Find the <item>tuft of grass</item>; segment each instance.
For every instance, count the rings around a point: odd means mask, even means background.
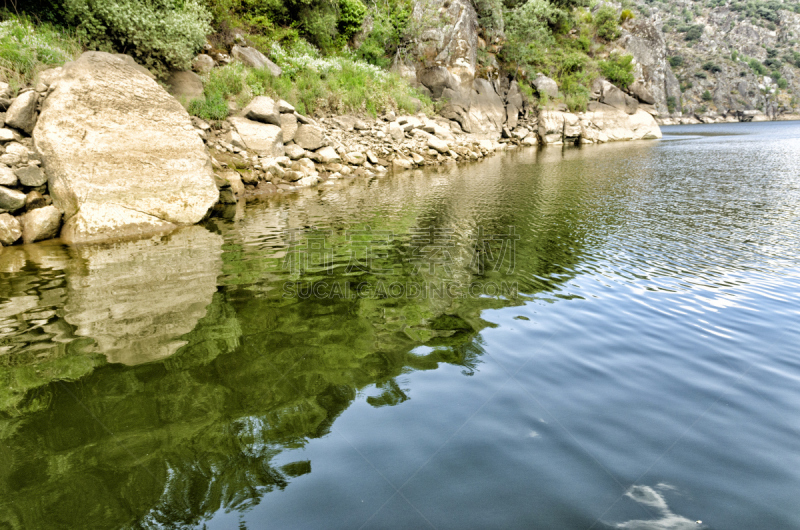
[[[9,83],[15,91],[28,84],[32,84],[38,72],[61,65],[76,58],[83,48],[76,36],[64,30],[48,24],[34,24],[28,17],[12,14],[6,11],[0,11],[0,78]]]
[[[281,77],[274,77],[268,70],[247,68],[240,63],[235,63],[212,70],[205,82],[204,99],[192,101],[187,108],[190,114],[209,120],[222,120],[229,114],[227,101],[235,101],[238,107],[246,105],[253,97],[264,95],[288,101],[302,114],[313,114],[317,112],[344,113],[364,113],[374,116],[385,110],[399,110],[406,113],[416,113],[421,102],[423,111],[432,110],[432,102],[399,77],[365,62],[342,56],[323,58],[309,45],[303,42],[288,52],[277,46],[273,47],[273,57],[283,70]]]

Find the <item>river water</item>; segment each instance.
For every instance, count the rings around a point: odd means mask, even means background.
[[[73,248],[52,243],[2,249],[0,264],[0,528],[493,528],[800,529],[800,126],[799,122],[664,127],[664,140],[577,148],[514,151],[478,163],[364,179],[348,179],[226,212],[226,216],[152,240]]]

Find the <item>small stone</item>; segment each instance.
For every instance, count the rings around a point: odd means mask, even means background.
[[[36,187],[44,185],[47,181],[47,177],[44,172],[39,167],[33,166],[21,167],[14,172],[22,185],[28,187]]]
[[[400,171],[410,169],[413,167],[413,163],[411,160],[400,157],[396,157],[392,162],[392,169],[395,171]]]
[[[402,142],[405,137],[404,131],[402,127],[396,122],[392,122],[389,124],[389,128],[388,132],[389,134],[395,142]]]
[[[15,139],[13,132],[9,129],[5,128],[1,129],[0,130],[0,142],[7,142],[14,141]]]
[[[323,132],[321,128],[312,125],[304,124],[298,128],[294,139],[295,143],[304,149],[314,151],[323,146]]]
[[[26,197],[24,193],[1,186],[0,187],[0,209],[13,212],[22,208],[25,206]]]
[[[21,162],[22,162],[22,158],[18,155],[6,153],[0,157],[0,164],[4,164],[8,166],[15,166]]]
[[[277,104],[278,110],[280,113],[294,113],[296,108],[286,101],[281,99],[282,100],[279,100]]]
[[[359,166],[364,164],[366,160],[365,154],[358,152],[352,152],[346,154],[344,158],[345,162],[351,165],[355,165]]]
[[[34,190],[30,192],[26,195],[26,204],[25,208],[27,212],[34,209],[43,207],[48,205],[47,199],[39,192]]]
[[[215,66],[215,62],[213,58],[206,54],[198,54],[192,62],[192,69],[196,72],[200,74],[206,74],[210,72]]]
[[[296,160],[302,158],[305,154],[305,149],[296,144],[293,144],[285,146],[284,150],[287,157],[292,160]]]
[[[314,159],[318,162],[326,164],[334,163],[340,161],[340,157],[332,147],[326,146],[316,151]]]
[[[427,146],[434,149],[440,153],[446,153],[450,151],[450,146],[447,142],[438,138],[434,136],[430,136],[427,142]]]
[[[0,98],[10,99],[12,94],[12,90],[9,84],[5,82],[0,82]]]
[[[32,90],[19,95],[12,103],[6,113],[5,123],[10,126],[30,134],[33,130],[36,120],[36,108],[38,101],[38,93]]]
[[[280,125],[283,132],[283,141],[286,142],[292,141],[294,138],[298,128],[298,124],[297,117],[293,114],[286,113],[282,113],[280,116]]]
[[[281,118],[278,107],[272,98],[265,96],[257,96],[244,108],[243,112],[246,118],[253,120],[281,126]]]
[[[418,165],[423,163],[425,159],[420,155],[418,153],[412,152],[411,154],[412,160],[413,158],[414,163]]]
[[[12,169],[4,165],[0,167],[0,186],[15,186],[18,181],[17,177]]]
[[[0,243],[6,246],[14,244],[22,235],[22,227],[17,219],[8,213],[0,214]]]

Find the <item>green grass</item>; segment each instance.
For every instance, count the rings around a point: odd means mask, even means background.
[[[33,24],[27,17],[14,15],[6,11],[0,11],[0,78],[9,83],[14,90],[33,82],[37,73],[48,68],[59,66],[77,57],[84,48],[74,35],[48,24]]]
[[[211,71],[205,83],[204,99],[190,102],[188,108],[190,114],[209,120],[223,120],[228,114],[228,101],[235,101],[238,107],[246,105],[253,97],[263,95],[288,101],[302,114],[313,114],[317,112],[342,113],[360,113],[374,116],[385,110],[397,110],[407,113],[416,112],[415,98],[421,102],[425,111],[432,110],[432,103],[398,76],[358,60],[343,56],[322,58],[305,42],[294,53],[286,52],[279,48],[272,56],[284,70],[280,77],[273,77],[268,70],[247,68],[237,62]]]

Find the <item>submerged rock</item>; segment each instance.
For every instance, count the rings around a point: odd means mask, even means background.
[[[49,175],[50,192],[56,207],[63,211],[66,219],[62,235],[68,243],[127,236],[137,236],[200,221],[218,198],[208,154],[185,109],[128,56],[97,52],[86,52],[77,60],[66,65],[45,102],[33,134],[35,146]]]

